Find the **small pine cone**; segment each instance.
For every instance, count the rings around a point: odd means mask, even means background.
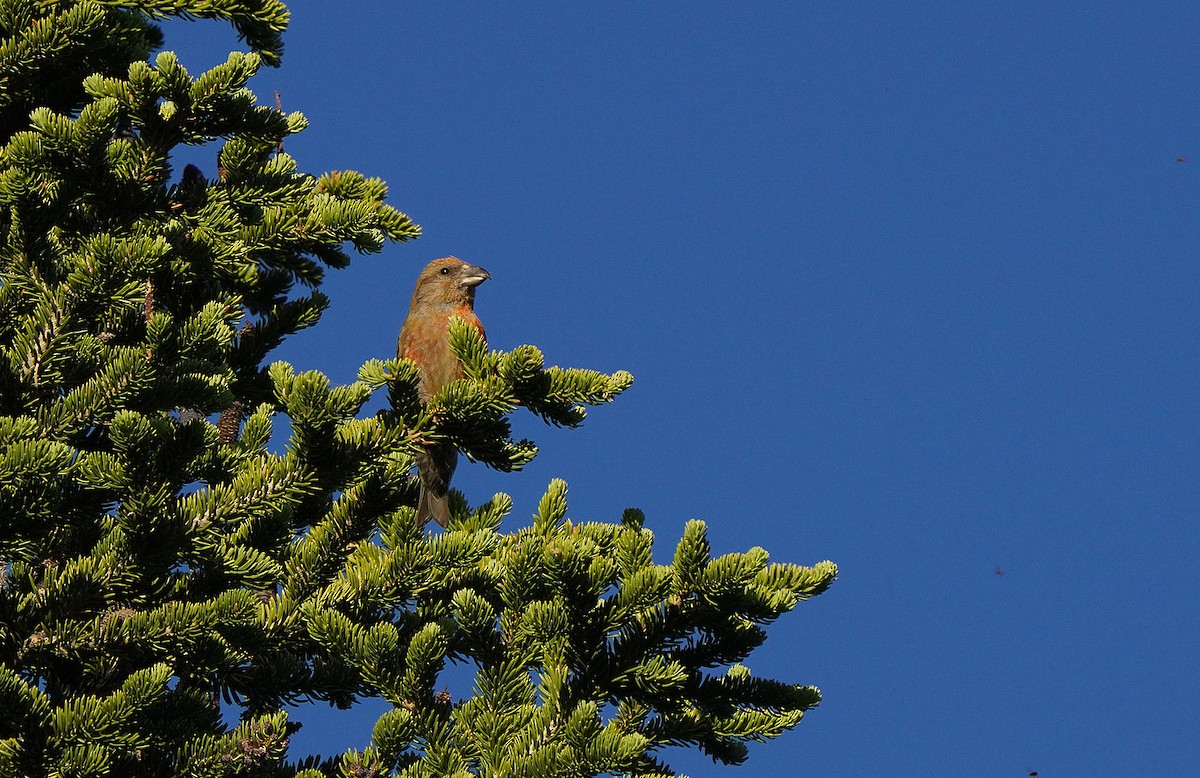
[[[231,445],[237,441],[241,423],[243,419],[243,403],[235,400],[232,405],[221,412],[217,425],[220,442],[224,445]]]

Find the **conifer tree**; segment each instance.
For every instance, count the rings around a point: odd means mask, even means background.
[[[725,764],[745,760],[747,742],[777,737],[820,700],[816,688],[753,677],[741,662],[765,639],[764,626],[833,582],[836,566],[771,563],[762,548],[713,558],[702,522],[689,522],[669,565],[654,564],[651,533],[635,509],[609,524],[568,520],[565,483],[552,481],[529,527],[500,532],[511,501],[502,494],[473,507],[456,493],[448,531],[417,526],[413,454],[431,441],[450,441],[471,459],[503,471],[517,470],[537,454],[532,442],[512,438],[508,417],[520,407],[561,428],[581,424],[585,407],[607,403],[631,385],[630,374],[547,367],[536,347],[490,352],[470,327],[454,326],[451,337],[469,375],[422,405],[414,365],[399,359],[369,360],[354,383],[342,386],[267,358],[285,337],[317,323],[327,302],[319,289],[326,270],[420,232],[406,216],[385,203],[385,184],[352,171],[309,176],[282,149],[283,139],[306,128],[304,117],[259,104],[245,85],[262,64],[279,65],[287,11],[279,0],[0,0],[0,719],[0,776],[510,776],[673,775],[660,758],[665,745],[694,745]],[[369,697],[391,704],[357,751],[326,756],[289,753],[289,706],[315,699],[343,709]],[[191,74],[167,51],[155,21],[169,16],[223,20],[233,24],[248,47],[206,73]],[[179,146],[217,145],[215,171],[174,168]],[[438,677],[448,662],[476,668],[474,687],[448,693]],[[387,400],[379,414],[362,410],[376,394]]]

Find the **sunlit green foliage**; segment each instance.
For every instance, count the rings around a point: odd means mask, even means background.
[[[505,534],[499,529],[512,504],[501,494],[474,508],[455,493],[449,530],[429,532],[414,522],[413,455],[429,442],[450,440],[471,459],[503,471],[521,468],[538,453],[532,441],[512,439],[509,416],[523,407],[554,426],[576,427],[589,407],[610,402],[633,383],[630,374],[549,367],[532,345],[494,353],[467,327],[451,327],[468,375],[422,405],[411,362],[368,360],[354,383],[342,386],[267,358],[285,337],[317,324],[328,302],[319,290],[326,270],[420,233],[417,226],[387,203],[384,183],[350,171],[309,176],[283,150],[283,140],[307,127],[303,116],[260,105],[245,84],[263,64],[278,64],[287,11],[277,0],[0,0],[0,776],[667,775],[655,756],[667,745],[695,745],[725,763],[745,759],[745,742],[778,736],[820,700],[816,689],[754,678],[741,663],[765,638],[763,626],[831,583],[836,567],[772,564],[761,549],[713,558],[701,522],[689,524],[669,566],[653,563],[650,534],[636,510],[612,524],[569,521],[563,483],[552,482],[530,526]],[[374,696],[392,704],[358,751],[326,756],[291,754],[288,705],[315,700],[343,708]],[[167,16],[226,20],[250,47],[205,74],[190,75],[163,44],[153,20]],[[172,166],[179,146],[216,145],[210,171]],[[447,690],[441,672],[449,661],[476,668],[474,688]],[[241,715],[238,726],[226,725],[222,707]]]

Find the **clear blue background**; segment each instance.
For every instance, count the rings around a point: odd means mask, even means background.
[[[687,518],[703,518],[720,553],[762,544],[779,561],[836,560],[843,573],[831,591],[782,619],[749,664],[756,674],[821,686],[826,700],[782,739],[753,747],[747,768],[721,768],[695,753],[671,758],[691,775],[990,776],[1200,775],[1196,577],[1200,569],[1197,378],[1200,217],[1200,7],[1193,2],[514,3],[336,3],[295,0],[282,70],[266,70],[252,85],[262,101],[305,112],[313,127],[286,144],[305,170],[356,169],[388,180],[394,204],[424,226],[424,238],[362,259],[328,283],[334,304],[321,326],[288,342],[280,356],[346,383],[365,359],[391,356],[417,271],[431,258],[454,253],[492,271],[477,303],[494,347],[538,344],[552,363],[634,372],[635,387],[572,433],[520,418],[519,430],[542,444],[542,455],[520,475],[464,466],[455,481],[475,503],[504,490],[518,503],[510,527],[525,521],[550,477],[569,480],[574,519],[615,520],[626,505],[643,507],[666,560]],[[365,745],[377,708],[347,713],[302,709],[296,754]],[[169,24],[167,44],[198,74],[237,43],[226,24]],[[186,155],[212,173],[214,148]]]

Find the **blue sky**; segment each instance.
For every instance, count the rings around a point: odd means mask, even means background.
[[[551,430],[523,417],[517,427],[542,445],[542,455],[519,475],[462,466],[455,482],[476,503],[501,490],[517,500],[511,527],[525,520],[552,476],[568,480],[574,519],[616,520],[625,506],[643,507],[666,560],[687,518],[704,518],[718,552],[763,545],[777,561],[837,561],[843,575],[830,591],[781,620],[749,664],[756,674],[821,686],[826,700],[792,733],[753,749],[746,768],[719,768],[699,755],[679,754],[672,763],[693,775],[1081,776],[1192,775],[1200,766],[1200,719],[1194,702],[1200,632],[1197,359],[1200,223],[1200,9],[1193,3],[1042,2],[462,4],[333,3],[296,0],[282,67],[252,82],[261,100],[304,112],[313,126],[286,144],[304,170],[356,169],[388,180],[394,204],[424,226],[424,238],[360,260],[326,285],[334,304],[321,326],[288,342],[278,355],[346,383],[366,359],[391,356],[417,272],[431,258],[455,253],[492,271],[476,305],[494,347],[538,344],[552,363],[633,372],[635,387],[576,431]],[[305,709],[296,748],[327,751],[365,745],[374,714]],[[169,24],[167,43],[195,73],[221,60],[237,39],[223,23]],[[185,154],[211,172],[215,148]]]

